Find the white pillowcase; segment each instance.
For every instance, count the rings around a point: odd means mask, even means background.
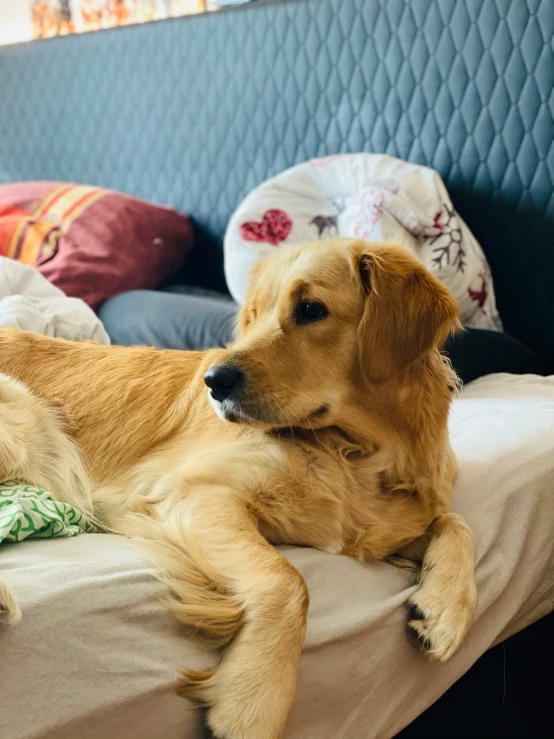
[[[276,248],[314,241],[334,236],[357,237],[378,242],[391,241],[405,245],[449,288],[458,302],[462,321],[465,326],[502,330],[502,324],[497,311],[490,268],[478,242],[454,208],[442,179],[435,170],[379,154],[346,154],[314,159],[289,169],[263,183],[249,194],[232,216],[225,237],[224,245],[226,278],[231,294],[238,303],[244,302],[249,270]]]

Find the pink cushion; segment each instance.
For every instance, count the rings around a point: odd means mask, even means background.
[[[161,207],[124,194],[101,188],[55,182],[26,182],[0,186],[0,254],[35,266],[44,276],[70,296],[79,297],[96,309],[109,298],[127,290],[155,288],[181,268],[193,244],[193,228],[190,219],[170,208]]]

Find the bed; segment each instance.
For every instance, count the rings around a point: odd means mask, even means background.
[[[554,9],[549,0],[436,0],[408,3],[392,0],[277,0],[204,16],[0,49],[0,91],[9,104],[0,106],[0,182],[36,179],[76,181],[116,188],[191,213],[205,242],[219,246],[230,214],[250,189],[278,171],[308,158],[343,151],[380,151],[435,167],[442,174],[457,207],[482,244],[492,268],[498,304],[506,330],[534,349],[550,372],[554,372],[554,306],[552,302],[554,202],[554,64],[551,45]],[[405,602],[414,587],[410,575],[383,564],[368,567],[308,549],[284,549],[305,576],[311,593],[308,635],[286,739],[389,739],[435,701],[490,648],[554,610],[554,381],[553,377],[491,375],[466,385],[450,416],[452,440],[462,466],[454,506],[470,520],[478,545],[479,616],[462,650],[445,666],[425,662],[405,636]],[[0,551],[0,574],[18,594],[25,616],[20,626],[0,634],[0,738],[17,739],[199,739],[204,733],[199,714],[173,694],[178,668],[205,664],[211,657],[186,638],[157,602],[158,585],[153,571],[127,541],[106,535],[82,535],[74,539],[23,543]],[[221,258],[197,246],[195,283],[221,286]],[[455,710],[471,710],[466,698]]]
[[[305,548],[282,547],[284,553],[305,577],[311,596],[306,643],[301,660],[297,695],[286,737],[292,739],[345,739],[393,736],[440,696],[489,646],[524,628],[554,608],[554,457],[552,453],[554,417],[554,377],[491,375],[469,384],[454,404],[450,422],[452,440],[462,468],[455,490],[454,508],[466,517],[476,537],[479,602],[477,618],[462,649],[446,664],[432,664],[409,643],[406,634],[406,600],[414,590],[413,576],[383,563],[363,566],[350,559]],[[160,588],[153,570],[127,540],[112,535],[86,534],[68,540],[32,541],[7,548],[1,558],[2,575],[17,594],[25,616],[22,622],[2,635],[0,736],[15,739],[194,739],[199,736],[199,718],[189,705],[171,693],[180,667],[209,665],[210,656],[181,634],[178,626],[156,601]]]

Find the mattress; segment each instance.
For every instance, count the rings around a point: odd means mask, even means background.
[[[415,586],[411,575],[381,562],[365,567],[349,559],[305,548],[283,547],[283,552],[304,575],[311,594],[308,631],[300,666],[297,693],[285,738],[291,739],[385,739],[391,737],[439,697],[487,648],[554,610],[554,377],[490,375],[468,385],[453,405],[450,422],[451,438],[462,467],[454,494],[454,508],[468,519],[476,538],[479,603],[476,621],[460,651],[446,665],[428,662],[407,640],[405,603]],[[29,541],[0,549],[0,575],[17,594],[24,613],[23,622],[0,632],[0,738],[5,739],[198,739],[202,734],[200,717],[189,704],[173,695],[178,668],[207,666],[214,658],[187,638],[159,604],[156,595],[163,589],[151,567],[126,539],[108,535],[83,535],[72,539]]]

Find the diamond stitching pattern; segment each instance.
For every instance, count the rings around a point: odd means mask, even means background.
[[[384,152],[437,168],[451,192],[454,202],[483,245],[493,269],[499,308],[506,328],[547,357],[554,372],[554,350],[552,293],[554,208],[554,3],[550,0],[278,0],[273,3],[142,26],[0,49],[0,182],[27,179],[60,179],[109,186],[189,212],[218,239],[222,238],[229,216],[248,191],[270,176],[305,159],[341,151]]]

